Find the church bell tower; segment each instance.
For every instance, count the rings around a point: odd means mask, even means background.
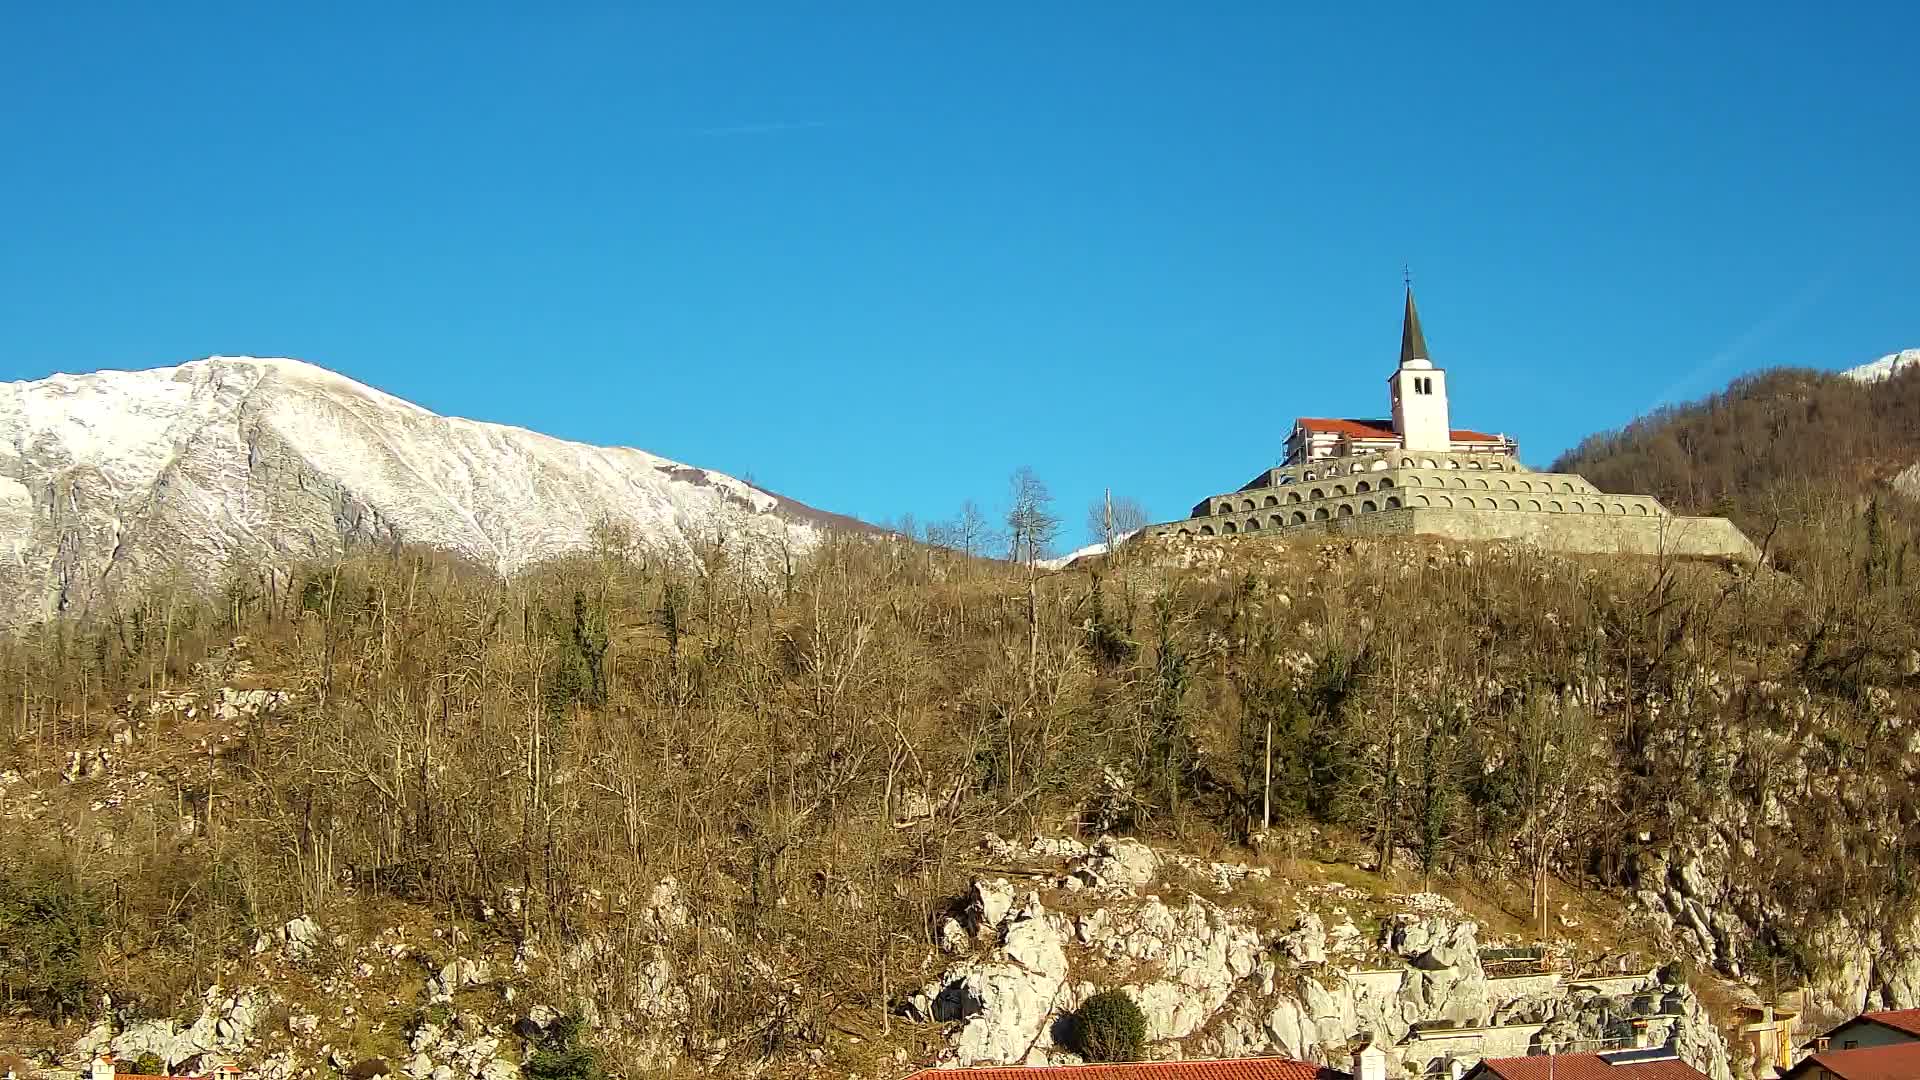
[[[1444,452],[1451,450],[1452,441],[1444,370],[1434,366],[1429,357],[1410,283],[1407,287],[1399,365],[1390,378],[1393,428],[1405,449]]]

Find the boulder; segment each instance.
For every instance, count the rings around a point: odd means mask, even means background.
[[[1015,888],[1003,878],[986,881],[975,879],[972,883],[970,900],[967,909],[968,920],[973,933],[977,935],[985,931],[996,930],[1005,919],[1012,909],[1016,896]]]
[[[1132,891],[1151,882],[1158,871],[1158,861],[1152,849],[1136,840],[1115,838],[1109,835],[1100,837],[1089,853],[1073,862],[1069,874],[1089,887]]]
[[[320,925],[309,916],[301,915],[287,922],[278,933],[285,954],[289,959],[298,960],[310,958],[323,939]]]

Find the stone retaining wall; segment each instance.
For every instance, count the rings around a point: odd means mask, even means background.
[[[1426,535],[1466,541],[1514,540],[1558,552],[1655,556],[1727,557],[1747,562],[1757,561],[1760,552],[1731,522],[1719,517],[1628,517],[1547,513],[1404,507],[1242,534],[1290,539],[1327,535]],[[1192,534],[1187,522],[1177,522],[1148,528],[1146,536]]]

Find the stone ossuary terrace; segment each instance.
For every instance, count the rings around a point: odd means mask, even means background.
[[[1147,527],[1145,536],[1202,536],[1291,534],[1306,531],[1433,535],[1465,540],[1513,539],[1556,551],[1717,556],[1753,561],[1759,553],[1741,532],[1723,518],[1675,516],[1651,496],[1606,494],[1575,474],[1533,472],[1517,461],[1517,442],[1507,437],[1451,428],[1444,371],[1431,363],[1410,287],[1406,296],[1400,363],[1389,379],[1393,412],[1391,420],[1296,419],[1282,466],[1267,469],[1237,490],[1199,501],[1186,520]]]

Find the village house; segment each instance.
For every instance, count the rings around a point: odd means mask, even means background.
[[[1868,1012],[1843,1023],[1815,1039],[1807,1048],[1817,1053],[1831,1050],[1844,1051],[1920,1041],[1920,1009],[1905,1009]]]
[[[232,1063],[223,1063],[202,1074],[184,1073],[145,1074],[118,1070],[115,1058],[109,1054],[103,1054],[95,1057],[91,1063],[88,1080],[238,1080],[242,1071]]]
[[[1706,1080],[1705,1075],[1679,1058],[1671,1048],[1659,1047],[1581,1054],[1550,1054],[1485,1059],[1466,1074],[1465,1080]]]
[[[1386,1054],[1369,1040],[1364,1040],[1352,1053],[1355,1069],[1351,1074],[1310,1062],[1280,1057],[1086,1064],[1063,1066],[999,1066],[958,1069],[928,1069],[912,1074],[906,1080],[1386,1080]]]
[[[1348,1080],[1349,1074],[1307,1062],[1282,1058],[1253,1058],[1074,1065],[1070,1066],[1015,1066],[956,1069],[930,1069],[912,1074],[906,1080]]]
[[[1912,1080],[1920,1077],[1920,1041],[1907,1041],[1847,1049],[1816,1051],[1782,1074],[1784,1080]]]

